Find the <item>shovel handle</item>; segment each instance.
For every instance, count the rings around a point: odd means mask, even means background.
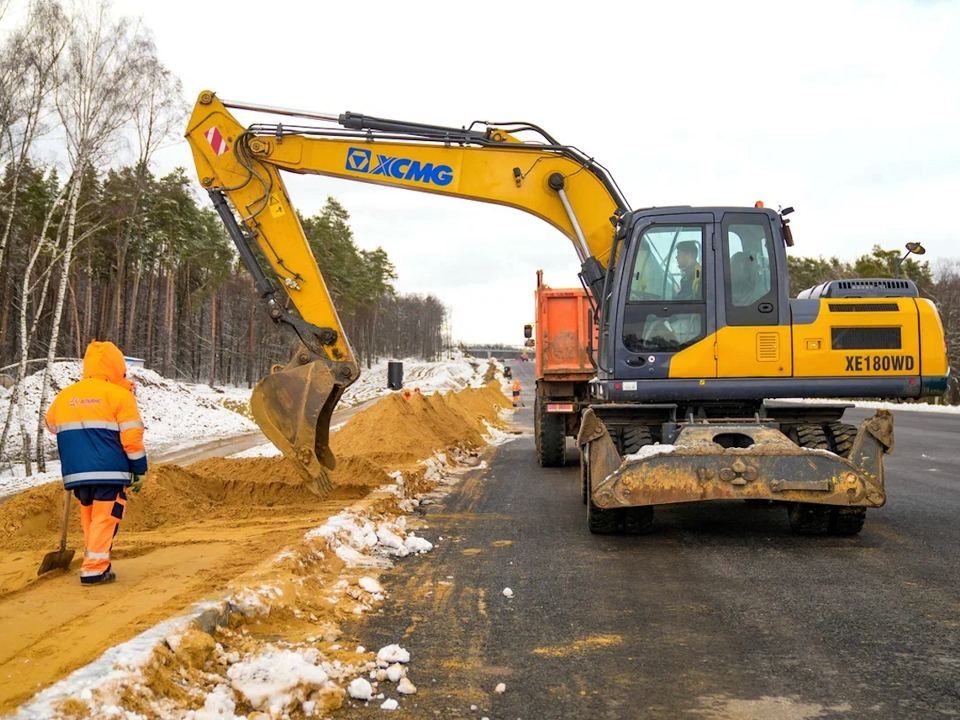
[[[70,501],[71,493],[69,490],[65,490],[64,499],[64,509],[63,513],[60,546],[60,552],[63,553],[65,549],[68,531],[70,508]]]

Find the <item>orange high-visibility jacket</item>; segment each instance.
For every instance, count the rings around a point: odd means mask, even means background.
[[[144,430],[130,382],[126,378],[125,357],[113,343],[93,341],[88,347],[83,360],[84,375],[82,380],[67,387],[56,396],[45,417],[48,430],[56,434],[64,484],[68,489],[84,485],[103,484],[130,485],[134,474],[141,475],[147,472],[147,461],[143,440]]]

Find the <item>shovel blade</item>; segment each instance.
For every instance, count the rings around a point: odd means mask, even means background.
[[[321,497],[332,489],[326,470],[335,468],[335,458],[329,446],[330,425],[334,408],[342,392],[342,387],[335,382],[332,374],[323,362],[317,361],[294,367],[287,367],[264,378],[255,386],[250,403],[253,417],[263,432],[284,455],[293,462],[314,493]]]
[[[43,558],[37,573],[38,576],[57,569],[68,569],[72,561],[76,551],[72,549],[63,549],[61,550],[53,551],[46,554]]]

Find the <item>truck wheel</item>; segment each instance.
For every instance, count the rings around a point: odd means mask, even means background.
[[[562,467],[565,463],[565,451],[566,441],[564,421],[563,415],[546,412],[545,404],[538,396],[535,401],[535,442],[539,464],[543,467]]]
[[[829,531],[833,507],[811,503],[790,503],[788,507],[788,517],[791,529],[795,533],[805,535],[818,535],[825,534]],[[831,451],[831,447],[823,427],[819,425],[798,425],[794,431],[794,439],[801,447]]]

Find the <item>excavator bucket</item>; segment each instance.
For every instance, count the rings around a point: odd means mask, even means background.
[[[250,402],[253,417],[264,433],[285,456],[292,461],[315,494],[322,497],[330,491],[331,484],[326,471],[335,467],[335,458],[329,446],[329,431],[333,412],[343,388],[335,382],[332,374],[323,362],[315,361],[300,366],[283,368],[263,378],[255,387]]]

